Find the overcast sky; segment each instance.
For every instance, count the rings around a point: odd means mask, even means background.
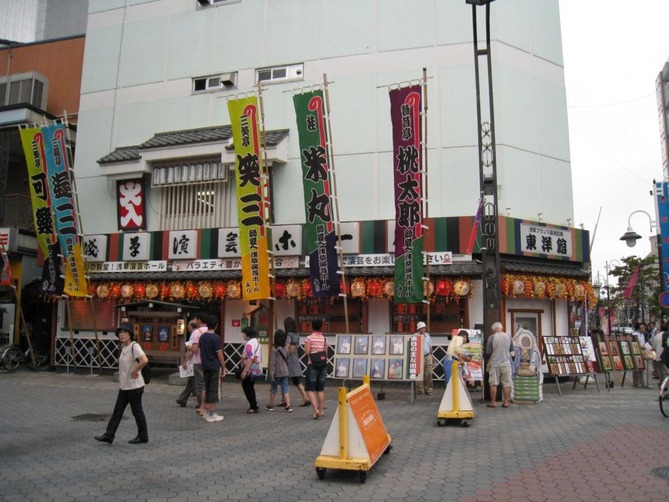
[[[631,226],[643,237],[633,249],[618,239],[625,233],[629,215],[636,210],[645,210],[655,219],[654,198],[649,195],[653,179],[659,180],[663,178],[655,86],[655,80],[669,56],[669,0],[559,0],[561,17],[566,86],[568,103],[572,174],[573,178],[575,225],[583,223],[593,236],[600,206],[601,214],[592,250],[593,279],[598,271],[604,276],[605,262],[631,255],[644,256],[650,252],[650,226],[648,217],[640,212],[632,217]]]

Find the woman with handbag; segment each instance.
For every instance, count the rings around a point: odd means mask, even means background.
[[[313,420],[323,416],[324,403],[325,399],[324,392],[325,381],[327,376],[327,342],[321,330],[322,324],[322,319],[313,319],[312,324],[313,333],[306,338],[304,350],[308,359],[306,373],[306,389],[313,411]]]
[[[241,363],[243,368],[241,373],[242,387],[245,395],[249,403],[249,407],[245,413],[250,414],[258,413],[259,411],[254,385],[255,380],[261,378],[263,374],[262,369],[262,352],[259,348],[259,343],[256,332],[253,327],[246,327],[242,329],[243,336],[246,342]]]

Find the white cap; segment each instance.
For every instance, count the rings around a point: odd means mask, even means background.
[[[426,324],[423,322],[421,321],[417,323],[417,330],[420,330],[422,328],[427,328]]]

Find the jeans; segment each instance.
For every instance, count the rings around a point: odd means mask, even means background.
[[[142,398],[144,386],[137,389],[125,390],[119,390],[116,402],[112,416],[107,426],[106,433],[109,437],[114,438],[117,429],[123,416],[126,407],[130,403],[131,410],[136,422],[138,431],[137,436],[143,440],[148,440],[148,430],[145,415],[142,406]]]
[[[255,378],[254,376],[247,374],[246,378],[242,382],[242,387],[247,400],[251,409],[255,410],[259,409],[257,402],[255,390],[254,388]]]
[[[276,394],[279,386],[280,386],[282,395],[287,395],[289,391],[289,376],[284,377],[280,377],[275,379],[271,382],[271,389],[270,389],[273,394]]]
[[[452,373],[452,368],[453,360],[449,357],[448,357],[444,359],[443,365],[445,380],[446,385],[447,385],[451,377]]]

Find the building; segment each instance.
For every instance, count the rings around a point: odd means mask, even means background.
[[[43,257],[39,256],[32,215],[28,174],[18,127],[69,116],[68,141],[72,147],[76,141],[76,126],[84,48],[84,35],[30,43],[8,42],[0,46],[0,64],[6,71],[0,78],[0,239],[8,251],[19,296],[29,288],[28,294],[24,299],[24,313],[37,342],[48,346],[55,317],[52,301],[44,302],[38,298],[36,286],[42,274]],[[19,342],[19,314],[14,293],[10,288],[1,288],[2,316],[1,332],[14,342]]]
[[[479,199],[476,104],[472,41],[472,9],[464,0],[375,2],[362,0],[272,2],[268,0],[139,0],[126,4],[92,0],[89,7],[75,167],[93,294],[109,314],[101,336],[113,340],[113,303],[148,299],[174,302],[203,301],[218,315],[227,345],[241,342],[240,328],[253,315],[260,314],[265,330],[291,314],[305,332],[313,316],[324,316],[328,333],[345,331],[342,301],[316,302],[302,284],[309,273],[304,264],[301,228],[305,221],[297,131],[291,93],[328,81],[339,210],[344,233],[350,331],[367,333],[410,332],[429,314],[423,305],[394,305],[384,290],[394,271],[383,258],[392,254],[391,221],[395,220],[388,88],[398,82],[419,80],[426,67],[429,104],[427,217],[430,232],[426,247],[440,261],[430,266],[430,330],[445,341],[453,328],[480,326],[483,308],[481,264],[464,250]],[[583,326],[583,300],[590,294],[588,232],[570,226],[573,219],[572,186],[558,0],[493,3],[492,43],[497,139],[497,160],[505,323],[510,331],[523,324],[539,334],[566,334]],[[237,208],[231,169],[235,161],[226,99],[255,91],[261,83],[275,234],[285,238],[272,243],[282,264],[277,270],[278,297],[267,313],[239,297],[239,260],[226,246],[226,238],[236,228]],[[565,249],[530,247],[530,241],[560,239]],[[125,203],[129,192],[140,196],[130,225]],[[178,351],[181,344],[175,337],[162,351]],[[90,336],[91,325],[81,323],[78,336]],[[59,328],[58,337],[71,342],[74,336]]]

